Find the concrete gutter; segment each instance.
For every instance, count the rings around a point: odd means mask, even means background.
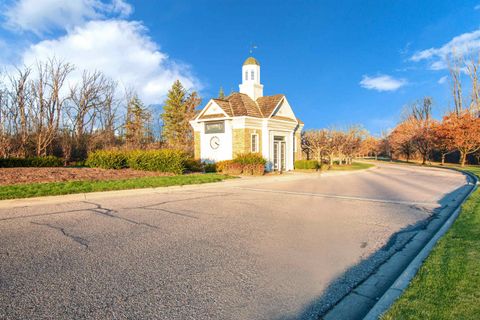
[[[322,318],[326,320],[335,319],[365,319],[370,320],[377,319],[388,309],[407,287],[437,242],[451,226],[460,212],[461,206],[468,197],[476,188],[479,180],[472,174],[460,171],[469,177],[469,182],[459,197],[451,200],[452,204],[447,205],[430,221],[425,229],[420,231],[400,250],[395,253],[386,261],[378,267],[376,271],[360,283],[327,312]]]
[[[216,186],[231,187],[243,186],[249,184],[283,181],[289,181],[307,179],[316,179],[323,176],[329,176],[342,175],[362,172],[375,168],[375,167],[362,170],[334,172],[320,173],[308,173],[294,172],[276,175],[254,176],[251,177],[243,176],[238,179],[230,179],[217,182],[198,184],[180,185],[163,187],[131,189],[72,194],[14,199],[0,200],[0,209],[20,207],[28,207],[38,205],[45,205],[84,201],[107,198],[115,198],[136,195],[144,195],[164,193],[168,193],[178,191],[186,191],[206,189]]]
[[[476,189],[479,183],[478,178],[473,174],[455,169],[452,169],[469,175],[473,180],[475,185],[465,197],[463,201],[459,204],[457,208],[453,213],[412,261],[387,291],[383,295],[363,319],[366,320],[373,320],[377,319],[390,308],[406,289],[422,265],[424,260],[426,259],[435,246],[438,241],[450,228],[460,213],[461,209],[461,206]]]

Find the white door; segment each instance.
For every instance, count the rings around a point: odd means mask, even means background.
[[[286,145],[284,137],[279,136],[275,136],[274,138],[273,151],[273,170],[276,171],[285,171],[286,169]]]

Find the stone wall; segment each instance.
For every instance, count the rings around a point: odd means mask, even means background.
[[[302,160],[303,156],[303,154],[301,144],[301,134],[300,130],[297,130],[294,135],[295,139],[296,151],[294,155],[294,160]]]
[[[251,152],[251,135],[254,133],[258,134],[258,145],[259,143],[258,152],[261,153],[262,151],[262,131],[259,129],[243,128],[245,129],[233,129],[233,154],[234,158],[237,154],[243,153],[247,153]]]
[[[196,159],[200,159],[201,157],[201,144],[200,133],[199,131],[195,131],[194,134],[194,147],[195,145],[194,152],[194,158]]]

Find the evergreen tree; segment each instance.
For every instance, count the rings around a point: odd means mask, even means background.
[[[125,133],[126,143],[127,147],[132,148],[140,148],[151,141],[152,137],[150,125],[151,115],[147,108],[143,104],[139,98],[135,95],[129,101],[127,108],[127,113],[125,127]]]
[[[218,96],[219,99],[224,99],[225,97],[225,96],[224,92],[223,87],[220,87],[219,93]]]
[[[199,105],[201,101],[196,92],[188,93],[178,79],[174,83],[168,93],[163,109],[163,114],[161,115],[163,123],[163,138],[168,146],[172,148],[184,150],[188,152],[193,152],[193,130],[188,122],[195,116],[195,108]]]

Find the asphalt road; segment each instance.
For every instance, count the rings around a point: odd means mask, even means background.
[[[0,209],[0,319],[310,319],[327,309],[414,235],[440,207],[459,195],[467,181],[464,175],[452,171],[395,165],[382,165],[376,169],[339,176],[298,176],[275,181],[271,178],[227,182],[208,186],[148,194],[131,193],[122,197],[103,198],[96,200]]]

